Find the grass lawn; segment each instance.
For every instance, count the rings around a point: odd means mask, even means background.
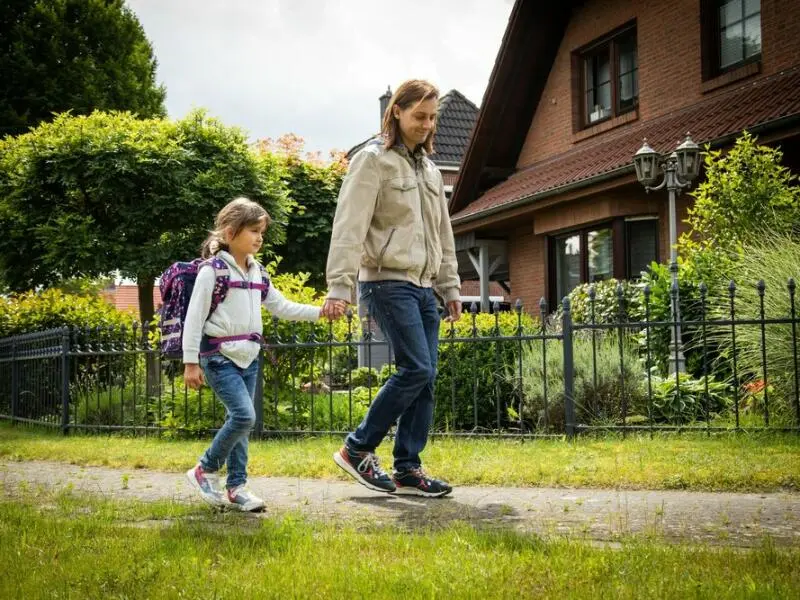
[[[800,587],[800,549],[780,549],[765,541],[760,548],[747,550],[667,545],[651,539],[630,539],[615,548],[593,546],[585,542],[548,539],[506,531],[478,531],[463,523],[433,533],[408,533],[387,527],[359,528],[312,523],[293,516],[259,518],[238,514],[214,514],[204,507],[166,503],[117,502],[65,493],[34,492],[14,501],[0,487],[0,597],[7,598],[396,598],[400,597],[429,598],[793,598]]]
[[[800,436],[796,434],[742,434],[708,436],[697,434],[615,437],[583,437],[574,442],[557,439],[535,440],[462,439],[438,438],[431,441],[423,456],[429,471],[456,484],[523,486],[545,486],[606,487],[632,489],[675,489],[729,491],[755,491],[800,490]],[[57,433],[0,423],[0,460],[56,460],[82,465],[100,465],[131,469],[142,468],[178,472],[194,464],[209,441],[174,441],[155,438],[74,434],[66,437]],[[252,476],[282,476],[320,478],[345,478],[330,458],[341,443],[341,438],[321,437],[251,442],[249,471]],[[378,451],[386,466],[391,466],[391,441],[387,440]]]

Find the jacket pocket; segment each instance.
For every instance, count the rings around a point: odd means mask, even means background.
[[[390,231],[386,241],[383,245],[381,249],[377,258],[377,267],[379,273],[381,271],[383,259],[394,235],[397,228],[392,228]]]
[[[416,179],[412,177],[399,177],[388,181],[388,188],[396,192],[402,193],[412,190],[417,187]]]

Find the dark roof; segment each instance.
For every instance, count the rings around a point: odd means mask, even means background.
[[[348,160],[352,158],[356,153],[365,147],[367,143],[376,138],[378,134],[376,134],[365,139],[349,149],[345,155]]]
[[[483,191],[502,181],[513,173],[535,111],[544,88],[573,9],[581,5],[584,0],[560,0],[556,2],[542,2],[538,0],[516,0],[486,89],[472,137],[462,162],[459,180],[454,189],[450,204],[451,213],[458,212]]]
[[[653,148],[661,152],[673,149],[682,141],[688,128],[697,144],[712,143],[720,146],[746,129],[754,133],[785,124],[787,120],[800,120],[800,68],[793,68],[772,76],[763,78],[651,120],[633,124],[616,135],[609,135],[535,164],[516,173],[452,216],[454,221],[480,213],[493,212],[516,201],[555,191],[560,188],[591,180],[606,174],[611,175],[633,170],[632,159],[645,137]]]
[[[439,109],[439,116],[436,135],[434,139],[434,153],[430,155],[430,159],[436,164],[442,166],[456,166],[460,165],[469,142],[479,111],[476,105],[456,90],[451,90],[441,98]],[[371,136],[350,149],[345,155],[350,158],[376,136]]]
[[[437,164],[452,164],[457,165],[461,163],[467,148],[479,111],[477,106],[456,90],[452,90],[443,96],[440,102],[440,109],[436,135],[434,139],[434,152],[430,158]]]

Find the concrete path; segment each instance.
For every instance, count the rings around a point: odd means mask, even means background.
[[[651,535],[675,542],[702,543],[747,547],[758,546],[767,536],[779,545],[800,546],[800,493],[751,494],[660,491],[487,487],[457,487],[451,496],[441,499],[399,497],[373,492],[353,482],[288,478],[253,478],[248,485],[267,500],[267,511],[250,519],[296,511],[313,519],[345,522],[359,526],[390,524],[409,529],[425,531],[465,520],[477,527],[495,527],[611,543],[627,535]],[[0,494],[10,498],[35,485],[58,491],[67,487],[116,499],[135,499],[147,501],[169,499],[179,502],[201,502],[193,494],[182,474],[97,467],[82,467],[54,462],[0,462]]]

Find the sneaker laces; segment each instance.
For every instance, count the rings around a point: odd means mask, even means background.
[[[432,480],[433,478],[428,475],[421,467],[415,467],[407,470],[406,472],[426,481],[427,482]]]
[[[367,452],[357,468],[358,472],[363,473],[369,471],[370,467],[377,478],[386,477],[386,474],[381,467],[377,455],[373,453]]]
[[[195,468],[195,478],[202,484],[203,480],[204,481],[208,482],[213,488],[218,484],[219,478],[217,473],[208,472],[200,465]]]
[[[250,494],[249,490],[243,485],[236,486],[238,487],[228,489],[229,498],[234,498],[240,494],[245,496]]]

